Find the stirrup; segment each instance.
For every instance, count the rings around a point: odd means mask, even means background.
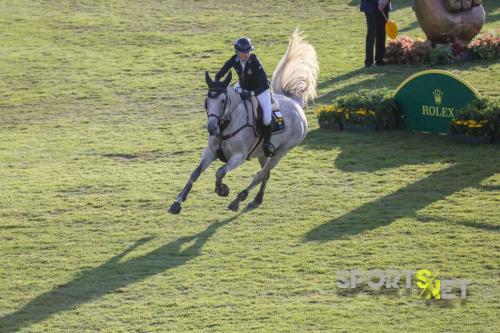
[[[276,152],[274,145],[270,142],[268,142],[263,144],[263,150],[266,157],[270,157],[274,155]]]

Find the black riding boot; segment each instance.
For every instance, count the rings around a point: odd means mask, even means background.
[[[275,153],[275,148],[271,142],[270,142],[272,134],[273,126],[272,121],[271,124],[267,126],[264,125],[263,130],[263,136],[264,140],[263,149],[265,156],[268,157],[273,156]]]

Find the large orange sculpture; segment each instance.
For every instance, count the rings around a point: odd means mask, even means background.
[[[435,43],[447,43],[451,42],[455,39],[459,39],[467,42],[471,40],[480,32],[485,20],[485,12],[481,4],[482,0],[415,0],[415,10],[417,18],[428,39]]]

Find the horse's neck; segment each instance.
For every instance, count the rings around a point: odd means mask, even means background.
[[[251,116],[252,108],[251,103],[245,103],[238,94],[231,98],[230,117],[230,121],[223,134],[230,133],[237,130],[248,122],[252,125],[252,114]]]

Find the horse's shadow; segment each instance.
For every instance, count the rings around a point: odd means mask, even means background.
[[[129,253],[155,237],[149,237],[140,239],[121,253],[115,256],[100,266],[88,271],[82,271],[78,277],[71,281],[37,297],[18,310],[0,318],[0,332],[13,332],[44,320],[54,314],[74,308],[80,304],[85,303],[131,284],[173,268],[183,265],[199,255],[203,246],[217,230],[240,216],[243,212],[235,216],[212,224],[203,231],[192,236],[182,237],[160,247],[142,256],[122,262],[120,260]],[[183,246],[192,242],[191,245],[183,249]]]
[[[491,154],[482,154],[480,162],[475,155],[474,148],[453,146],[442,137],[414,134],[402,132],[385,135],[370,134],[364,135],[349,135],[340,140],[338,134],[323,130],[311,131],[306,140],[306,146],[315,149],[329,149],[340,146],[341,152],[335,160],[336,167],[345,172],[372,172],[378,170],[394,168],[406,165],[425,164],[442,162],[450,165],[379,199],[372,201],[316,227],[305,234],[305,241],[326,241],[340,239],[366,232],[389,224],[398,219],[406,217],[416,218],[419,222],[428,222],[427,218],[416,213],[425,207],[454,193],[470,187],[480,187],[484,190],[498,191],[497,187],[481,186],[480,182],[500,171],[500,157],[495,147],[484,147],[492,150]],[[488,231],[500,232],[500,226],[483,223],[477,223],[454,221],[453,223]],[[417,145],[426,145],[434,148],[422,149]]]

